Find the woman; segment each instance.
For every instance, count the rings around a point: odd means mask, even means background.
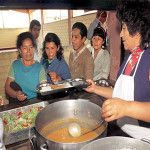
[[[92,38],[92,43],[93,47],[91,51],[93,59],[94,59],[94,76],[93,80],[95,81],[103,78],[106,79],[108,78],[110,71],[110,56],[108,51],[103,49],[102,47],[106,47],[106,35],[105,30],[101,27],[96,27],[94,30]]]
[[[42,64],[44,68],[47,73],[47,81],[50,82],[56,82],[60,81],[64,79],[70,79],[71,77],[70,73],[69,68],[64,58],[63,57],[63,48],[62,48],[60,40],[58,36],[54,33],[48,33],[45,38],[44,42],[43,43],[43,54],[41,60],[41,64]]]
[[[46,83],[46,77],[44,69],[41,64],[34,60],[33,61],[34,49],[35,45],[32,34],[29,32],[24,32],[19,35],[17,41],[17,48],[22,58],[20,59],[15,60],[12,64],[9,70],[8,75],[5,86],[6,93],[11,97],[9,102],[12,103],[14,103],[18,101],[23,101],[26,99],[30,99],[37,96],[36,90],[36,86],[40,83]]]
[[[116,83],[114,89],[105,87],[96,86],[93,81],[89,80],[87,81],[93,84],[86,89],[88,92],[93,92],[109,99],[104,102],[102,109],[102,115],[107,122],[117,119],[117,123],[120,128],[126,133],[130,136],[139,139],[146,138],[150,140],[150,80],[150,17],[149,19],[150,9],[149,11],[150,3],[145,0],[121,0],[117,8],[117,18],[121,21],[122,25],[122,29],[120,35],[123,41],[124,46],[125,50],[130,50],[131,54],[127,56],[120,69],[118,75]]]

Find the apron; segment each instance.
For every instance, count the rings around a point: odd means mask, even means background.
[[[114,88],[112,97],[114,98],[115,97],[120,98],[127,101],[134,101],[134,79],[139,63],[143,53],[140,56],[138,61],[135,67],[135,72],[134,70],[133,76],[123,75],[123,73],[125,69],[127,64],[131,57],[131,54],[129,57],[123,69],[121,74],[117,80]],[[120,128],[129,135],[137,139],[140,139],[145,138],[150,140],[150,128],[140,127],[138,121],[139,120],[128,117],[124,117],[122,118],[117,120],[117,123]]]

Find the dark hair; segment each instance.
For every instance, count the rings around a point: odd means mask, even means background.
[[[28,38],[32,41],[33,47],[37,46],[36,45],[34,41],[33,36],[31,32],[24,32],[20,34],[19,33],[16,44],[18,50],[22,45],[23,41]]]
[[[116,15],[120,22],[124,22],[127,26],[128,30],[130,34],[130,35],[134,35],[135,33],[139,32],[141,36],[141,41],[140,46],[142,49],[146,49],[146,48],[150,43],[150,16],[149,18],[150,12],[150,5],[149,1],[145,0],[120,0],[117,6],[117,13]]]
[[[72,30],[76,28],[80,30],[80,34],[82,38],[85,37],[87,37],[87,29],[85,25],[81,22],[77,22],[72,26]]]
[[[47,42],[54,42],[57,47],[60,46],[59,50],[57,52],[57,59],[60,60],[62,59],[63,55],[63,50],[59,37],[54,33],[47,33],[47,36],[46,34],[45,39],[43,43],[43,57],[46,59],[48,59],[48,57],[46,53],[45,47]]]
[[[41,25],[39,21],[37,20],[32,20],[30,23],[30,29],[32,32],[33,27],[36,25],[40,27],[41,27]]]
[[[96,36],[98,36],[102,38],[104,42],[103,46],[106,47],[106,34],[105,30],[101,27],[96,27],[93,32],[93,36],[91,37]]]

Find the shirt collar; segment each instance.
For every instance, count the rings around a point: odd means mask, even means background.
[[[85,44],[81,50],[80,50],[78,54],[76,54],[76,50],[73,50],[73,55],[74,57],[78,57],[86,48]]]
[[[139,45],[134,48],[135,49],[130,50],[131,54],[139,54],[145,50],[143,50],[139,47],[141,46]]]

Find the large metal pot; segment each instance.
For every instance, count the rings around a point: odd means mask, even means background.
[[[86,145],[79,150],[96,150],[100,149],[105,150],[150,150],[150,144],[147,143],[140,140],[135,139],[127,137],[115,136],[111,136],[113,137],[107,137],[99,139]]]
[[[77,143],[60,143],[53,141],[52,141],[41,135],[41,131],[44,127],[53,122],[59,120],[63,120],[67,118],[73,118],[77,119],[86,120],[89,124],[93,122],[98,122],[102,119],[101,116],[101,107],[87,100],[80,99],[78,100],[66,100],[53,103],[47,106],[40,111],[37,116],[35,122],[35,128],[37,132],[36,139],[37,137],[37,149],[41,150],[39,149],[46,150],[44,149],[53,150],[78,150],[85,145],[90,142],[99,138],[105,137],[107,133],[107,124],[104,125],[102,133],[101,133],[95,138],[88,141]],[[46,149],[45,147],[46,144]]]

